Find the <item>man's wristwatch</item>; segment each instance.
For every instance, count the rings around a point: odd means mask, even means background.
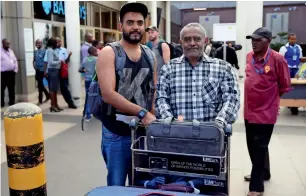
[[[138,117],[141,121],[143,119],[148,111],[147,110],[143,108],[143,110],[142,108],[138,114]]]

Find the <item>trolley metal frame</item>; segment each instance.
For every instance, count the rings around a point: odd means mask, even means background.
[[[132,119],[130,126],[132,133],[131,141],[132,161],[132,186],[135,186],[135,172],[146,172],[156,174],[169,174],[173,175],[190,177],[201,178],[207,182],[204,186],[217,192],[223,193],[229,195],[230,181],[230,138],[232,131],[231,126],[224,130],[225,134],[224,144],[225,146],[223,154],[220,156],[212,156],[192,154],[178,153],[169,152],[151,151],[147,149],[147,138],[143,136],[137,138],[137,130],[140,123]],[[180,159],[184,158],[192,160],[193,159],[201,159],[202,163],[206,164],[215,169],[214,171],[208,169],[204,172],[195,172],[187,171],[183,172],[179,171],[172,171],[167,168],[151,168],[149,163],[150,158],[158,156],[157,159],[166,160],[168,155],[169,156]],[[135,161],[144,158],[149,160],[139,161]],[[218,168],[216,169],[217,164]]]

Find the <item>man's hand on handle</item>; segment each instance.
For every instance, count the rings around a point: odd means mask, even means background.
[[[143,119],[141,121],[144,126],[148,126],[149,125],[156,120],[156,118],[152,113],[148,112],[147,112]]]

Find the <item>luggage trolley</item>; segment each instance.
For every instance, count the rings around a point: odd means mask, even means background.
[[[213,156],[202,154],[193,154],[174,152],[168,152],[160,150],[156,151],[148,149],[148,141],[147,136],[138,136],[137,131],[140,125],[138,121],[132,119],[130,126],[132,133],[132,142],[131,146],[132,156],[132,186],[137,186],[137,177],[140,172],[152,174],[156,176],[161,175],[169,175],[185,177],[189,179],[192,178],[200,180],[203,185],[200,189],[200,194],[211,195],[229,195],[230,181],[230,138],[232,131],[232,127],[230,124],[225,130],[221,130],[224,134],[224,149],[220,156]],[[171,186],[160,186],[158,189],[170,191],[189,192],[189,193],[193,192],[193,188],[189,189],[183,188],[179,189],[175,188],[175,190],[171,189]],[[210,128],[214,124],[209,123]],[[220,130],[217,125],[215,128]]]

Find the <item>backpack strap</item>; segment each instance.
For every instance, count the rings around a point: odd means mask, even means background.
[[[141,45],[143,44],[140,45],[142,49],[144,52],[144,56],[149,63],[151,67],[151,70],[153,73],[154,76],[154,64],[155,58],[154,58],[155,56],[153,52],[150,48],[145,45]]]
[[[157,48],[161,56],[162,58],[163,56],[162,44],[166,42],[159,42],[158,44],[158,48]]]
[[[123,70],[125,65],[126,59],[126,54],[123,48],[119,42],[113,42],[106,45],[109,45],[114,50],[115,56],[115,67],[116,71],[121,79],[122,76],[123,78]]]
[[[144,45],[140,45],[144,53],[144,57],[149,64],[150,64],[150,68],[152,75],[153,78],[154,78],[154,71],[155,59],[155,55],[153,51],[148,47]],[[154,100],[154,95],[155,89],[154,80],[152,79],[149,85],[150,85],[151,91],[150,90],[148,94],[147,109],[151,110],[149,109],[152,107]]]

